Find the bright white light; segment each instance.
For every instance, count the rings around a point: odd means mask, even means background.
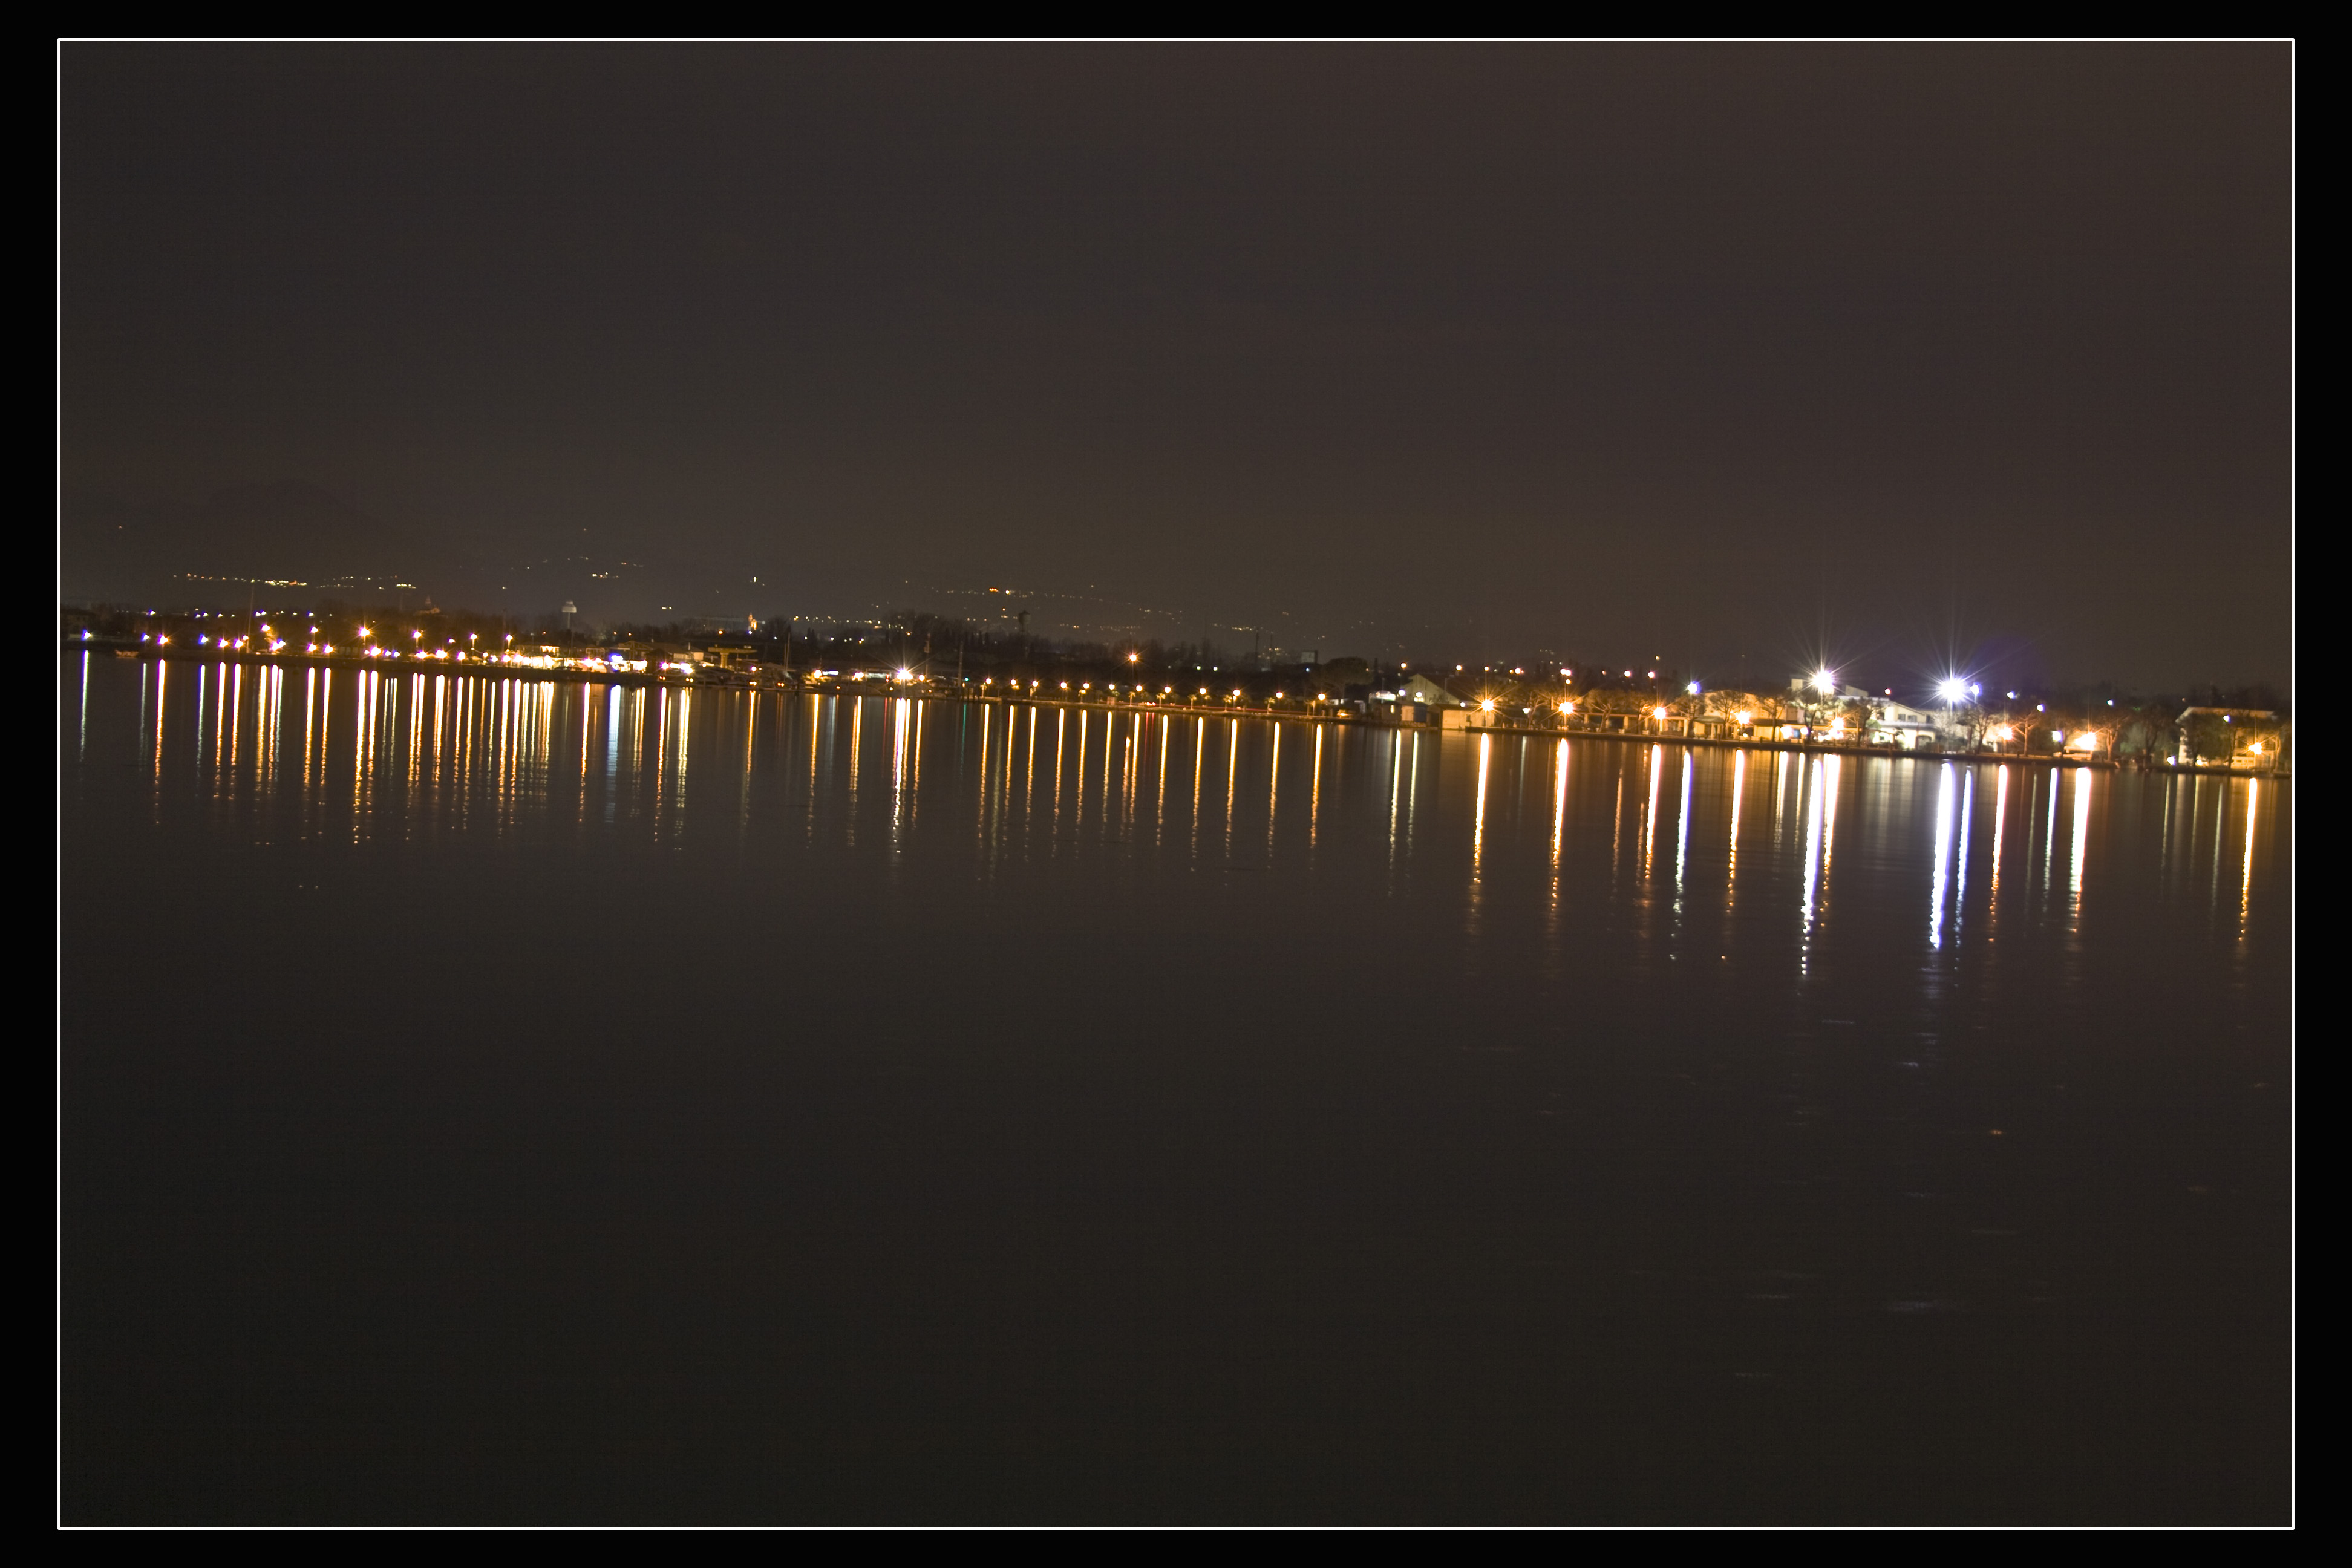
[[[1816,671],[1812,678],[1812,684],[1818,692],[1827,694],[1834,690],[1835,679],[1834,671],[1824,668]]]
[[[1940,682],[1937,689],[1940,697],[1948,702],[1957,702],[1962,700],[1969,691],[1968,685],[1957,678],[1950,678]]]
[[[1666,707],[1659,706],[1653,710],[1653,718],[1659,721],[1666,720],[1668,713]]]
[[[1686,690],[1690,695],[1698,695],[1701,689],[1699,681],[1693,680],[1687,684]]]

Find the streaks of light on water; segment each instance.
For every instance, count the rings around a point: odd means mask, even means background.
[[[974,865],[1010,867],[1030,855],[1087,860],[1108,843],[1150,865],[1195,865],[1205,849],[1232,865],[1244,821],[1262,868],[1343,889],[1365,871],[1391,897],[1458,881],[1476,935],[1500,936],[1524,900],[1556,934],[1560,910],[1580,904],[1593,919],[1657,877],[1675,941],[1705,936],[1750,898],[1789,907],[1791,968],[1801,972],[1821,955],[1832,900],[1855,900],[1847,942],[1870,925],[1882,836],[1927,913],[1919,950],[1939,954],[1995,934],[2017,847],[2008,841],[2016,774],[2050,799],[2027,801],[2026,844],[2042,907],[2074,934],[2117,911],[2092,885],[2135,879],[2122,837],[2099,828],[2117,795],[2158,791],[2164,826],[2147,844],[2158,887],[2175,887],[2176,836],[2215,796],[2204,905],[2235,868],[2239,940],[2263,930],[2273,786],[1923,758],[1858,758],[1681,747],[1675,801],[1665,800],[1664,746],[1558,736],[1447,735],[1292,719],[1271,721],[1010,703],[982,704],[948,722],[948,704],[905,696],[870,699],[583,683],[578,691],[541,680],[308,668],[301,673],[299,724],[290,724],[284,670],[234,662],[81,668],[68,718],[95,760],[110,743],[129,749],[153,822],[193,792],[271,830],[336,835],[350,842],[436,833],[532,834],[559,812],[569,826],[690,846],[719,822],[737,855],[775,854],[774,827],[789,816],[795,845],[919,858],[956,833],[982,847]],[[1990,768],[1983,925],[1969,918],[1977,783]],[[1852,886],[1837,847],[1841,798],[1857,791],[1869,837]],[[1748,832],[1756,766],[1769,765],[1772,832]],[[1548,768],[1550,788],[1538,839],[1531,801],[1504,784]],[[864,754],[867,703],[881,701],[887,757]],[[1428,810],[1459,828],[1417,847],[1414,826]],[[1702,833],[1707,800],[1728,801],[1724,831]],[[978,748],[973,767],[927,755],[941,746]],[[1610,879],[1630,853],[1638,878],[1617,892]],[[888,768],[887,789],[864,788],[866,762]],[[942,816],[926,807],[959,790],[971,797]],[[1656,840],[1673,805],[1672,860]],[[119,674],[121,707],[100,722]],[[1719,876],[1721,897],[1691,898]],[[1793,839],[1778,826],[1794,806]]]

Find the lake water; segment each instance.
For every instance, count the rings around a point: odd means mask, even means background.
[[[1037,708],[68,657],[60,683],[63,1509],[72,1521],[2256,1521],[2287,1517],[2290,1415],[2292,784]]]

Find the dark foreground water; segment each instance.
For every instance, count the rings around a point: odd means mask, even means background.
[[[2291,784],[1036,710],[69,658],[62,726],[63,1508],[69,1521],[2260,1521],[2289,1509]]]

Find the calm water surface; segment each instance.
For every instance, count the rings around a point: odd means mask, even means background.
[[[61,688],[64,1508],[77,1521],[2259,1521],[2287,1511],[2292,784],[1027,708],[67,658]]]

